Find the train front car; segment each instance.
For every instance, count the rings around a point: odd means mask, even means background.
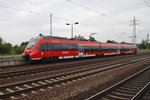
[[[42,37],[41,36],[37,36],[37,37],[31,39],[27,45],[22,55],[22,57],[26,59],[27,61],[30,60],[36,60],[40,59],[42,58],[38,57],[38,52],[39,54],[37,47],[38,49],[38,45],[37,45],[39,41]]]

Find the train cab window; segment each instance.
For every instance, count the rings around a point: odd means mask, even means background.
[[[33,48],[34,47],[38,40],[39,39],[31,39],[27,45],[26,49],[27,48]]]
[[[42,37],[38,36],[36,37],[31,39],[27,45],[26,48],[33,48],[41,38]]]

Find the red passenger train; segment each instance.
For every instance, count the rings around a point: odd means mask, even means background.
[[[68,58],[79,57],[93,56],[106,55],[115,55],[131,53],[135,53],[137,52],[137,48],[135,44],[127,44],[111,43],[107,43],[92,41],[86,41],[71,39],[56,37],[46,36],[40,35],[35,38],[32,38],[29,42],[22,55],[23,58],[26,58],[26,60],[52,60],[56,59],[65,58],[70,57]]]

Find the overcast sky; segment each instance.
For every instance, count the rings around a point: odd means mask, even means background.
[[[19,44],[24,41],[27,41],[41,33],[44,35],[50,35],[50,14],[53,14],[53,35],[56,36],[66,37],[71,38],[71,26],[67,26],[66,23],[73,23],[78,22],[80,23],[74,26],[74,35],[81,35],[88,39],[90,33],[98,33],[94,36],[96,40],[104,42],[108,40],[114,40],[118,42],[123,41],[127,42],[131,42],[133,40],[128,36],[132,36],[132,26],[130,26],[131,22],[129,21],[133,20],[134,15],[138,21],[136,22],[141,25],[137,25],[137,43],[140,43],[142,39],[146,39],[147,34],[150,33],[150,0],[0,0],[0,35],[6,42],[10,42],[14,45]]]

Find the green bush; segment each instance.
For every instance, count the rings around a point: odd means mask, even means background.
[[[0,36],[0,55],[6,55],[10,54],[8,55],[13,54],[14,55],[23,53],[23,52],[25,48],[28,43],[29,42],[22,42],[20,46],[16,45],[14,46],[13,47],[11,43],[7,43],[4,41],[3,40]]]

